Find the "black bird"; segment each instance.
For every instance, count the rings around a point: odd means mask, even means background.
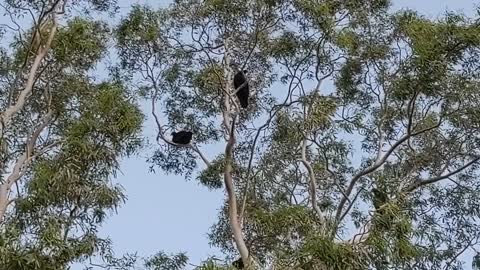
[[[184,145],[189,144],[192,138],[193,133],[189,131],[181,131],[177,132],[172,132],[172,142],[179,144],[183,144]]]
[[[375,188],[372,189],[373,197],[373,204],[376,210],[378,211],[381,207],[382,206],[387,203],[388,199],[388,196],[383,192]]]
[[[240,256],[240,258],[233,262],[232,261],[232,266],[238,269],[244,269],[244,266],[242,258]]]
[[[246,78],[245,75],[247,73],[247,69],[242,71],[238,71],[234,77],[234,85],[236,93],[236,95],[238,98],[240,102],[241,107],[243,108],[247,108],[248,104],[249,92],[249,86]],[[238,87],[242,86],[240,89]]]
[[[375,223],[377,228],[382,231],[390,229],[392,227],[394,218],[395,218],[394,214],[386,211],[385,212],[385,208],[381,208],[388,203],[389,199],[388,195],[386,193],[375,188],[372,189],[373,197],[373,204],[375,208],[377,214],[379,215],[380,219],[376,220]]]

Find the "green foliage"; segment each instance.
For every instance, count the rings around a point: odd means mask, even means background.
[[[165,45],[157,42],[161,42],[159,28],[160,27],[159,23],[162,18],[160,13],[152,11],[152,10],[146,7],[137,6],[133,6],[129,18],[125,19],[121,25],[120,25],[115,33],[118,44],[120,48],[120,57],[122,60],[122,64],[124,67],[129,66],[135,69],[140,64],[135,56],[146,54],[147,58],[151,54],[148,50],[148,45],[154,46],[159,49]],[[129,48],[131,53],[124,52],[121,48]]]
[[[296,206],[279,207],[276,209],[270,209],[264,205],[258,204],[251,204],[247,209],[250,213],[245,217],[249,225],[245,228],[248,241],[252,243],[250,247],[252,254],[261,262],[265,262],[266,259],[265,254],[271,253],[288,255],[290,257],[296,248],[294,243],[302,243],[308,238],[316,235],[319,229],[319,225],[314,219],[314,214],[308,209]]]
[[[301,235],[301,232],[306,233],[312,232],[313,230],[318,224],[311,219],[313,213],[301,207],[293,206],[292,207],[282,208],[276,211],[266,211],[262,209],[252,209],[252,219],[253,219],[266,229],[272,229],[280,231],[274,231],[269,234],[273,236],[280,235],[282,230],[285,233],[293,228],[298,228],[296,229]]]
[[[352,102],[362,100],[362,92],[359,91],[358,87],[361,83],[363,69],[361,61],[358,59],[347,59],[339,73],[338,77],[335,83],[338,88],[339,93],[344,100]]]
[[[0,180],[1,187],[16,191],[1,199],[11,202],[0,218],[0,269],[67,269],[73,262],[87,262],[96,257],[101,259],[106,266],[130,267],[135,258],[130,256],[118,259],[114,257],[110,241],[102,238],[97,234],[106,217],[124,202],[125,197],[121,186],[112,182],[112,178],[116,176],[121,158],[134,154],[141,145],[141,128],[144,118],[133,97],[125,87],[124,82],[107,79],[99,84],[88,75],[106,55],[107,45],[112,36],[105,22],[89,20],[79,8],[75,18],[67,15],[67,21],[57,13],[58,28],[51,45],[35,72],[33,62],[39,51],[37,46],[44,46],[53,25],[49,15],[42,23],[41,32],[42,41],[29,48],[32,29],[25,29],[26,35],[16,37],[10,45],[12,50],[5,51],[1,74],[2,88],[0,105],[2,113],[12,109],[12,104],[19,105],[19,110],[12,114],[12,119],[2,125],[2,158],[0,166],[5,177]],[[41,12],[51,9],[50,2],[40,1],[7,1],[14,20],[23,12],[30,12],[38,22]],[[82,8],[89,6],[91,11],[105,11],[114,8],[115,1],[75,1],[76,7]],[[32,91],[28,93],[27,80],[28,75],[34,75]],[[15,164],[20,166],[20,173],[16,176],[12,169]],[[66,6],[66,14],[72,8],[69,1]],[[17,180],[11,183],[5,182],[6,177]],[[23,95],[25,103],[20,102]]]
[[[201,265],[193,269],[198,270],[235,270],[235,268],[230,266],[226,266],[219,263],[218,262],[215,258],[211,258],[213,259],[209,259],[201,263]]]
[[[327,269],[338,270],[342,269],[353,270],[365,269],[366,265],[366,260],[361,258],[361,254],[357,253],[350,245],[332,243],[331,241],[317,237],[306,240],[305,244],[295,256],[296,260],[299,261],[301,269],[320,269],[323,267]]]
[[[276,124],[277,126],[275,134],[273,138],[274,141],[278,141],[279,143],[283,143],[288,142],[297,141],[302,138],[302,133],[301,124],[290,117],[287,112],[280,112],[276,120]]]
[[[197,178],[198,178],[199,182],[211,189],[218,189],[223,187],[223,170],[225,161],[223,156],[221,156],[216,159],[212,161],[211,160],[211,165],[209,166],[200,173]]]
[[[162,252],[160,252],[155,255],[147,260],[145,263],[145,267],[150,270],[179,270],[183,269],[187,265],[188,257],[183,253],[176,254],[172,255],[168,255]]]
[[[331,99],[326,98],[321,96],[316,92],[309,96],[305,97],[303,101],[306,107],[308,107],[308,114],[305,120],[304,126],[304,130],[310,131],[319,130],[325,130],[330,126],[330,122],[331,118],[337,109],[335,102]]]
[[[349,29],[342,29],[342,31],[339,31],[336,37],[336,42],[339,47],[346,51],[351,55],[357,55],[360,47],[361,46],[360,42],[361,42],[359,35],[353,31]]]
[[[279,37],[273,40],[269,45],[269,50],[272,56],[279,58],[282,57],[294,57],[303,44],[298,41],[296,34],[292,31],[285,32]]]
[[[445,269],[461,264],[455,254],[476,246],[470,240],[480,233],[476,225],[479,215],[478,158],[480,151],[478,142],[479,112],[479,29],[474,20],[459,14],[449,13],[439,19],[427,19],[412,11],[390,12],[390,1],[331,0],[313,1],[218,1],[181,0],[162,10],[136,6],[116,29],[120,63],[118,69],[129,76],[132,89],[155,104],[163,135],[168,137],[170,131],[184,129],[194,130],[194,144],[202,151],[207,148],[211,165],[198,172],[200,158],[195,148],[176,147],[160,141],[149,161],[153,170],[158,167],[167,173],[183,174],[188,178],[195,174],[200,182],[212,189],[222,187],[224,147],[229,137],[228,123],[232,114],[237,114],[233,167],[234,186],[240,209],[244,208],[242,228],[248,250],[265,269],[273,265],[280,269]],[[235,62],[248,71],[251,104],[247,110],[234,111],[228,62]],[[212,244],[231,256],[237,257],[228,216],[229,205],[224,204],[209,235]],[[224,266],[210,259],[200,268],[215,269]],[[372,187],[379,189],[384,198],[372,196]],[[311,189],[314,185],[317,205],[313,205]]]
[[[306,0],[298,1],[297,4],[300,10],[302,10],[308,18],[318,25],[319,28],[326,32],[332,30],[334,26],[334,17],[336,13],[339,9],[339,3],[335,1],[323,1],[319,3],[314,1]]]
[[[15,218],[10,225],[18,229],[23,233],[27,231],[36,231],[35,239],[26,250],[38,250],[39,254],[31,262],[40,265],[53,265],[54,269],[58,269],[69,263],[95,254],[104,241],[95,235],[96,228],[103,222],[109,210],[118,207],[125,199],[120,186],[112,186],[109,182],[111,176],[118,168],[118,157],[130,154],[139,146],[138,134],[142,123],[142,116],[137,107],[127,100],[121,87],[105,83],[95,87],[95,93],[82,109],[78,118],[70,121],[62,130],[63,142],[58,148],[58,152],[49,158],[38,159],[34,167],[32,177],[26,185],[26,194],[17,200]],[[67,236],[70,229],[73,233],[78,228],[76,224],[82,224],[84,234]],[[44,261],[41,250],[54,250],[48,257],[55,261]],[[11,265],[15,260],[7,257],[0,264]],[[13,248],[15,241],[21,241],[13,238],[5,247]]]
[[[135,41],[126,39],[131,35],[140,35],[142,41],[149,42],[154,42],[159,35],[158,30],[159,26],[159,22],[157,20],[159,18],[157,13],[145,7],[137,6],[133,7],[129,17],[119,28],[117,32],[117,36],[120,46],[124,46],[127,45],[126,42],[133,42]]]
[[[191,178],[191,172],[197,167],[197,163],[194,157],[192,149],[174,147],[172,146],[167,146],[163,148],[155,150],[152,156],[149,160],[153,165],[151,166],[151,170],[154,171],[156,166],[160,167],[164,171],[167,173],[178,174],[185,174],[186,178]]]
[[[225,83],[223,77],[224,79],[224,73],[220,66],[215,65],[213,66],[209,66],[204,69],[200,71],[194,76],[193,81],[194,86],[198,87],[198,91],[197,95],[203,97],[196,105],[200,110],[204,111],[206,115],[213,116],[220,112],[220,105],[217,100],[219,95],[220,95]]]
[[[56,64],[63,65],[75,69],[87,70],[93,67],[99,59],[101,59],[106,51],[106,41],[108,41],[109,30],[103,22],[92,22],[80,17],[77,17],[69,21],[66,27],[60,28],[52,44],[53,52]]]
[[[435,23],[422,18],[410,12],[398,15],[398,22],[401,33],[412,42],[413,53],[418,57],[418,61],[425,63],[434,61],[445,57],[454,63],[460,59],[462,55],[460,52],[471,46],[478,46],[480,40],[478,36],[479,28],[468,24],[464,17],[453,13],[449,14],[439,23]]]
[[[477,270],[480,269],[480,257],[478,253],[473,257],[472,264],[472,268],[473,270]]]

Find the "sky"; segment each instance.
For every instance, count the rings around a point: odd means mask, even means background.
[[[102,229],[101,233],[110,237],[118,254],[125,252],[137,251],[142,255],[150,255],[160,250],[173,253],[181,251],[185,251],[190,258],[192,263],[196,264],[210,255],[216,254],[218,251],[209,246],[206,234],[214,223],[219,209],[222,205],[225,197],[223,190],[210,191],[200,185],[194,180],[187,182],[181,176],[165,175],[161,172],[149,173],[148,165],[145,161],[146,155],[125,160],[122,164],[122,173],[118,179],[125,189],[128,197],[127,203],[118,210],[118,214],[111,217]],[[474,11],[473,7],[480,1],[468,0],[394,0],[394,9],[405,8],[412,8],[430,17],[435,17],[447,10],[462,11],[471,15]],[[155,126],[150,118],[145,125],[145,132],[151,139],[155,132]],[[152,6],[166,6],[168,1],[135,1],[141,4],[146,3]],[[127,12],[129,5],[134,1],[120,1],[122,13]],[[470,267],[468,262],[466,270]]]
[[[166,175],[159,171],[155,173],[149,172],[149,165],[146,161],[147,157],[145,153],[139,156],[129,158],[122,161],[121,172],[117,180],[124,188],[128,199],[126,203],[119,209],[117,214],[111,216],[105,224],[100,232],[103,236],[107,236],[113,241],[115,250],[118,255],[123,253],[137,251],[139,255],[152,255],[161,250],[170,253],[185,251],[195,265],[210,255],[218,254],[219,251],[209,246],[207,233],[216,220],[217,214],[225,198],[224,190],[211,191],[194,181],[185,181],[182,176]],[[474,5],[480,3],[479,0],[394,0],[394,9],[405,8],[412,8],[430,17],[435,17],[447,9],[457,11],[461,10],[468,14],[472,14]],[[156,0],[133,1],[119,0],[120,14],[117,19],[126,14],[133,3],[148,4],[155,7],[166,6],[170,1]],[[153,121],[150,117],[145,124],[144,133],[153,140],[156,130]],[[145,112],[148,116],[149,107],[144,107]],[[80,270],[80,266],[73,266],[73,270]],[[466,270],[470,267],[468,262]]]

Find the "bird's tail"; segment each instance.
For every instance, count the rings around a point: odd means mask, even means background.
[[[240,99],[240,104],[242,108],[247,108],[248,106],[248,99]]]

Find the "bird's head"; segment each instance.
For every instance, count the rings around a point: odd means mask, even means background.
[[[240,68],[239,67],[240,65],[235,61],[231,61],[229,65],[229,66],[234,72],[238,72]]]

